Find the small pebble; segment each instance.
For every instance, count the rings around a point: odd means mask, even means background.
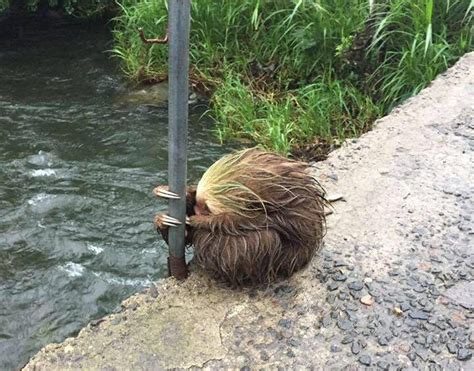
[[[363,283],[359,281],[357,281],[349,283],[348,288],[355,291],[359,291],[363,289],[364,285]]]
[[[351,348],[351,352],[355,355],[359,354],[361,350],[361,347],[358,341],[354,341],[352,344]]]
[[[337,274],[332,278],[336,281],[341,282],[342,282],[346,281],[347,277],[345,274],[339,273]]]
[[[365,305],[369,306],[373,305],[374,301],[373,297],[370,295],[365,295],[360,298],[361,303],[365,304]]]
[[[351,322],[347,320],[340,320],[337,322],[337,326],[342,330],[346,331],[352,328],[353,326]]]
[[[371,357],[367,355],[361,355],[358,360],[361,364],[366,366],[370,366],[372,362]]]
[[[332,322],[330,315],[329,314],[324,316],[321,322],[322,326],[326,328],[330,326]]]
[[[393,309],[393,313],[398,316],[400,316],[404,313],[403,312],[399,307],[394,307]]]
[[[353,339],[353,337],[349,335],[348,335],[344,337],[341,342],[343,344],[347,344],[352,343]]]
[[[116,325],[121,322],[121,318],[119,317],[115,317],[110,321],[111,325]]]
[[[410,318],[414,319],[423,320],[427,320],[428,318],[428,314],[422,311],[414,310],[413,310],[409,312],[409,314]]]
[[[149,290],[150,295],[154,298],[156,298],[158,295],[158,291],[155,285],[152,285]]]
[[[429,356],[428,355],[427,351],[421,349],[416,351],[416,355],[422,359],[422,360],[426,362],[427,361]]]
[[[408,303],[401,303],[399,306],[402,311],[404,312],[410,309],[410,307]]]
[[[332,346],[331,344],[330,351],[334,353],[339,352],[343,349],[342,348],[335,344],[333,344]]]
[[[465,361],[471,359],[472,357],[472,353],[470,350],[463,348],[461,349],[459,349],[457,353],[457,359],[461,361]]]
[[[388,345],[388,341],[386,337],[382,336],[381,335],[378,339],[378,344],[382,346],[384,346]]]
[[[390,364],[388,362],[381,360],[377,362],[377,366],[383,370],[385,370],[383,371],[389,370],[390,366]]]
[[[292,322],[291,320],[285,319],[281,319],[278,323],[279,326],[285,328],[289,329],[290,327],[291,329]]]

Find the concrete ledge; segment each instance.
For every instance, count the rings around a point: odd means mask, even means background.
[[[373,366],[381,369],[416,368],[472,369],[474,290],[473,214],[474,174],[474,52],[467,55],[426,89],[377,123],[375,129],[357,140],[350,141],[329,156],[328,160],[314,165],[315,173],[331,193],[343,193],[346,201],[335,204],[335,214],[329,217],[329,229],[324,249],[306,270],[291,279],[260,290],[232,291],[218,286],[196,273],[183,284],[170,279],[161,281],[151,288],[126,300],[121,313],[113,314],[62,343],[47,345],[25,366],[26,370],[96,369],[100,370],[188,368],[243,368],[281,368],[355,369]]]

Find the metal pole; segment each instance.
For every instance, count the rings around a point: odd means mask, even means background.
[[[169,190],[179,195],[180,199],[169,199],[169,215],[181,221],[180,226],[169,228],[169,264],[170,274],[179,279],[184,279],[187,275],[187,269],[184,254],[186,203],[187,153],[188,109],[188,90],[189,56],[190,6],[190,0],[169,0],[169,17],[168,22],[169,44],[169,101],[168,105],[169,125],[168,175],[169,179]]]

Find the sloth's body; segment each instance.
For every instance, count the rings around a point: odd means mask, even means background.
[[[273,282],[277,277],[286,277],[306,266],[321,245],[324,229],[324,201],[323,191],[316,180],[308,173],[308,164],[286,159],[278,155],[256,149],[251,149],[238,152],[221,158],[208,169],[198,184],[197,188],[189,187],[187,194],[187,212],[190,220],[187,229],[186,243],[194,245],[196,264],[214,277],[226,281],[235,286]],[[157,220],[157,227],[165,238],[167,234],[166,227]]]

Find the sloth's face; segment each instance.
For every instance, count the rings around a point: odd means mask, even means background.
[[[210,213],[210,211],[207,205],[204,201],[198,199],[194,207],[194,211],[196,215],[209,215]]]

